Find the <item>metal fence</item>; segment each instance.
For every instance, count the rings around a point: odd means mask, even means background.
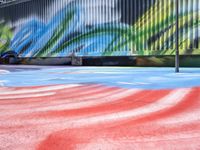
[[[176,47],[176,0],[35,0],[8,6],[0,8],[0,53],[10,50],[13,50],[22,57],[58,57],[75,55],[80,56],[116,56],[171,55],[175,55]],[[199,0],[179,0],[180,5],[179,10],[179,47],[181,55],[200,55],[200,50],[199,46],[200,42],[200,36],[199,32],[200,28],[200,4]]]

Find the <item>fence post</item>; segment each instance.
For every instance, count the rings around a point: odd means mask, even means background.
[[[179,70],[180,65],[179,62],[180,64],[179,55],[179,0],[176,0],[176,49],[175,64],[175,72],[178,73],[179,73],[180,69]]]

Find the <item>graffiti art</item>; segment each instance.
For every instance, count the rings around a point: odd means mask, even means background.
[[[172,73],[174,68],[131,68],[103,67],[99,68],[85,67],[54,67],[22,66],[2,66],[0,70],[0,150],[25,150],[29,149],[38,150],[114,150],[123,149],[127,150],[154,149],[164,149],[168,150],[175,149],[199,149],[200,133],[200,99],[199,95],[200,89],[200,83],[199,79],[200,73],[200,69],[183,68],[180,74]]]
[[[61,0],[57,1],[53,0],[36,0],[12,6],[1,8],[1,14],[8,14],[6,15],[1,15],[0,20],[6,23],[1,23],[0,29],[1,41],[1,52],[8,50],[14,50],[22,57],[58,57],[74,55],[81,56],[117,56],[152,55],[175,55],[175,39],[176,23],[175,0],[164,0]],[[197,0],[180,0],[179,24],[180,38],[179,45],[181,54],[188,55],[193,55],[200,54],[199,49],[199,24],[200,2]],[[5,29],[8,33],[5,36]]]

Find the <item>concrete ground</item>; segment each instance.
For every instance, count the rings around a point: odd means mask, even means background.
[[[86,150],[131,150],[136,149],[177,150],[200,149],[200,68],[182,68],[179,74],[174,74],[174,68],[152,68],[110,67],[60,67],[16,66],[0,66],[0,150]]]

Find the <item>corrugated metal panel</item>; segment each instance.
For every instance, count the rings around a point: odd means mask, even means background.
[[[4,52],[9,50],[13,50],[20,54],[21,57],[53,57],[74,55],[85,56],[107,56],[152,55],[175,55],[175,23],[176,19],[175,8],[175,0],[89,0],[34,0],[32,1],[18,4],[6,7],[0,9],[0,37],[0,51]],[[180,0],[180,9],[179,18],[180,24],[179,28],[180,34],[180,46],[181,54],[200,54],[199,42],[200,42],[199,26],[200,0]]]

